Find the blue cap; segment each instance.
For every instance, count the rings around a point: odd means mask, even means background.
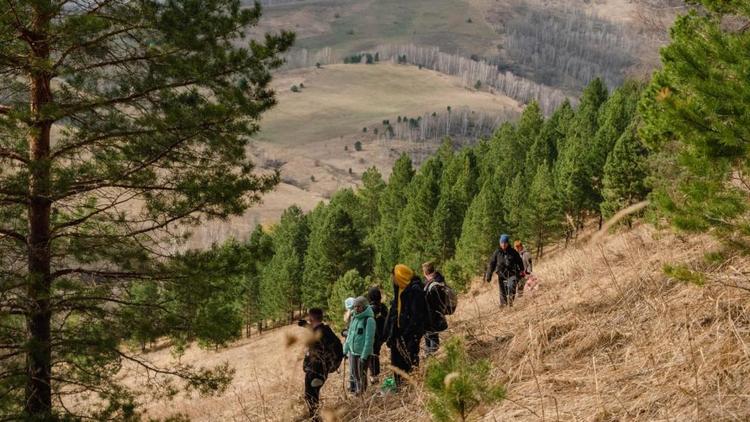
[[[506,234],[503,234],[500,236],[499,243],[509,243],[510,241],[510,236]]]
[[[344,301],[345,307],[348,310],[352,310],[354,307],[355,302],[355,298],[351,297],[349,297]]]

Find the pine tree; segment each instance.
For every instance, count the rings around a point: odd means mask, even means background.
[[[412,181],[409,187],[409,198],[401,218],[398,234],[400,241],[399,249],[400,261],[416,269],[424,262],[433,258],[430,254],[429,248],[431,243],[432,216],[439,199],[442,164],[439,158],[435,156],[426,161]]]
[[[536,140],[527,154],[525,164],[525,170],[529,178],[533,178],[536,170],[543,162],[551,163],[555,163],[558,158],[558,154],[563,145],[565,137],[568,131],[568,127],[574,116],[575,115],[567,99],[561,106],[557,108],[550,118],[546,120],[543,124]]]
[[[516,130],[515,143],[513,148],[519,151],[513,156],[516,161],[516,167],[507,170],[514,172],[510,174],[516,174],[524,172],[524,164],[528,153],[539,138],[540,132],[544,125],[544,117],[538,104],[535,100],[526,106],[516,126]]]
[[[341,205],[331,205],[323,209],[319,210],[312,223],[308,246],[304,260],[304,266],[303,283],[301,289],[302,301],[306,307],[326,307],[333,283],[340,277],[350,270],[355,269],[362,273],[370,272],[370,251],[364,243],[361,233],[355,226],[354,220]]]
[[[344,302],[346,298],[366,295],[365,294],[369,284],[367,280],[361,276],[358,271],[353,269],[347,272],[335,281],[327,304],[329,310],[328,315],[334,327],[340,329],[344,329],[344,324],[343,317],[345,313]]]
[[[398,263],[400,238],[398,236],[398,230],[402,212],[407,202],[407,189],[414,175],[414,171],[412,167],[412,162],[408,155],[403,154],[395,163],[380,205],[380,222],[373,236],[373,243],[376,249],[375,274],[378,279],[382,281],[389,278],[393,266]]]
[[[373,228],[379,224],[380,218],[379,206],[386,187],[386,185],[380,173],[376,167],[370,167],[362,174],[362,186],[357,192],[361,202],[364,215]]]
[[[301,294],[301,280],[305,272],[304,259],[308,244],[309,228],[304,214],[298,206],[293,206],[284,211],[278,224],[273,231],[273,257],[262,271],[261,294],[261,307],[263,315],[267,318],[277,319],[283,316],[293,316],[294,311],[300,309],[302,301]]]
[[[467,210],[478,190],[477,186],[479,171],[475,154],[471,148],[465,148],[452,159],[443,174],[442,186],[438,204],[433,214],[431,245],[429,249],[434,258],[443,263],[454,256],[455,250],[455,245],[461,233],[464,218]]]
[[[265,267],[274,255],[274,245],[273,238],[265,231],[261,225],[257,225],[246,244],[247,255],[242,261],[242,265],[240,269],[242,280],[242,284],[244,288],[244,318],[246,326],[246,331],[249,333],[252,324],[258,324],[258,332],[262,331],[262,321],[268,316],[264,312],[264,300],[262,292],[262,275]]]
[[[545,161],[538,167],[528,192],[528,200],[522,211],[522,218],[523,222],[520,234],[535,250],[537,257],[542,257],[544,250],[544,246],[559,235],[561,228],[565,224],[556,195],[552,172]]]
[[[634,81],[627,81],[621,87],[614,91],[613,95],[604,103],[600,110],[598,122],[599,127],[596,133],[593,144],[589,149],[589,161],[592,167],[592,180],[595,196],[594,201],[600,203],[602,199],[602,194],[604,167],[608,157],[617,141],[633,120],[640,95],[640,84]]]
[[[456,280],[461,286],[465,286],[469,277],[479,273],[483,270],[484,262],[497,243],[497,238],[500,232],[505,225],[502,207],[502,197],[501,184],[494,180],[506,176],[502,170],[498,170],[495,177],[487,181],[472,202],[468,210],[462,226],[461,235],[457,243],[455,258],[457,267],[461,269],[459,274],[465,277]]]
[[[636,131],[634,123],[619,138],[610,154],[604,169],[602,213],[606,219],[620,210],[645,199],[649,191],[645,181],[649,175],[648,161],[648,153]],[[628,224],[632,220],[628,219]]]
[[[599,204],[594,185],[594,166],[589,157],[589,152],[598,127],[598,116],[601,105],[607,100],[607,90],[602,81],[597,78],[588,85],[583,94],[575,116],[568,126],[568,131],[555,168],[555,179],[563,210],[572,221],[575,226],[568,231],[568,237],[574,231],[581,228],[588,211],[599,213]]]
[[[426,388],[430,395],[427,406],[434,420],[439,422],[468,421],[470,415],[482,405],[486,406],[502,401],[505,396],[505,389],[492,379],[492,363],[486,359],[476,360],[469,355],[463,342],[460,338],[454,336],[444,345],[445,353],[438,357],[428,361],[426,370],[425,383]]]
[[[514,177],[512,182],[505,190],[502,204],[507,225],[505,231],[514,235],[518,235],[520,229],[523,222],[523,211],[527,203],[528,187],[523,174],[519,173]]]
[[[671,31],[672,43],[662,49],[662,70],[656,72],[639,108],[644,121],[642,136],[649,146],[660,151],[655,200],[661,210],[679,229],[701,231],[711,230],[718,235],[731,237],[735,244],[747,242],[740,238],[749,232],[747,222],[749,174],[750,104],[747,99],[750,94],[750,82],[746,74],[750,66],[750,34],[745,27],[735,30],[729,22],[746,22],[750,15],[750,8],[745,1],[700,0],[696,2],[704,7],[679,17]]]
[[[163,246],[178,243],[184,231],[208,218],[240,215],[278,182],[276,175],[258,176],[246,153],[247,144],[257,130],[261,115],[276,102],[269,86],[270,70],[282,64],[281,54],[293,43],[293,34],[285,32],[250,41],[246,36],[260,17],[260,7],[241,7],[240,0],[122,1],[82,1],[20,0],[4,5],[0,18],[0,217],[3,298],[14,297],[14,306],[0,308],[0,336],[3,346],[0,407],[6,419],[45,420],[73,418],[124,419],[133,414],[139,391],[122,384],[117,373],[125,361],[139,365],[123,342],[132,329],[127,310],[141,304],[124,301],[130,282],[153,279],[167,290],[191,284],[173,271],[163,253],[182,249]],[[181,367],[167,365],[141,368],[168,372],[200,389],[216,390],[226,386],[227,371]],[[72,388],[81,392],[103,392],[73,416],[65,406],[54,406]],[[186,323],[167,327],[173,335],[183,335]],[[215,294],[209,291],[199,301],[210,301]],[[7,262],[28,264],[8,267]]]

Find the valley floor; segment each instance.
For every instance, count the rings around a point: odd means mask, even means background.
[[[643,225],[608,236],[595,243],[585,241],[553,254],[540,262],[535,271],[542,282],[539,292],[519,299],[513,309],[498,309],[497,286],[477,282],[462,299],[446,336],[459,335],[465,338],[473,356],[490,358],[495,367],[493,375],[507,385],[508,398],[498,407],[480,409],[480,418],[489,421],[524,420],[602,421],[607,420],[750,420],[750,282],[750,259],[735,257],[713,266],[705,264],[704,254],[719,247],[710,237],[681,237]],[[228,391],[220,397],[180,397],[174,401],[148,403],[148,415],[162,417],[180,411],[195,420],[288,421],[302,414],[301,328],[286,327],[256,338],[246,339],[217,352],[190,348],[181,362],[212,366],[227,361],[237,370],[236,376]],[[396,396],[368,395],[364,400],[347,398],[343,390],[343,374],[333,374],[323,390],[323,402],[344,421],[428,421],[430,416],[424,410],[425,393],[417,385]],[[670,279],[663,274],[663,265],[679,263],[706,270],[706,284],[701,287]],[[148,359],[161,363],[172,359],[168,350],[147,354]]]

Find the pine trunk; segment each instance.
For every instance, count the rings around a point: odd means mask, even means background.
[[[26,371],[25,412],[28,418],[43,420],[51,417],[51,308],[50,304],[51,284],[50,221],[51,202],[50,197],[50,132],[52,123],[43,116],[43,110],[53,100],[50,86],[51,76],[46,70],[34,69],[30,73],[30,106],[32,117],[32,129],[28,138],[30,157],[29,197],[28,214],[29,228],[28,241],[28,269],[29,275],[27,293],[29,302],[26,317],[29,338]],[[40,63],[49,59],[46,28],[49,20],[35,10],[32,33],[28,36],[32,39],[33,53]]]

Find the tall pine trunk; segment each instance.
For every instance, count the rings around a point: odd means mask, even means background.
[[[45,107],[53,100],[50,86],[51,76],[47,70],[34,68],[29,72],[30,84],[31,131],[28,137],[30,160],[28,219],[28,297],[29,301],[26,313],[26,320],[29,339],[26,364],[27,378],[25,392],[25,411],[27,418],[43,420],[50,418],[52,409],[51,400],[51,313],[50,300],[51,288],[50,213],[51,208],[50,191],[50,132],[52,123],[43,115]],[[49,16],[44,15],[48,9],[43,5],[38,5],[34,10],[31,31],[28,35],[35,59],[40,63],[46,63],[50,55],[48,40]]]

